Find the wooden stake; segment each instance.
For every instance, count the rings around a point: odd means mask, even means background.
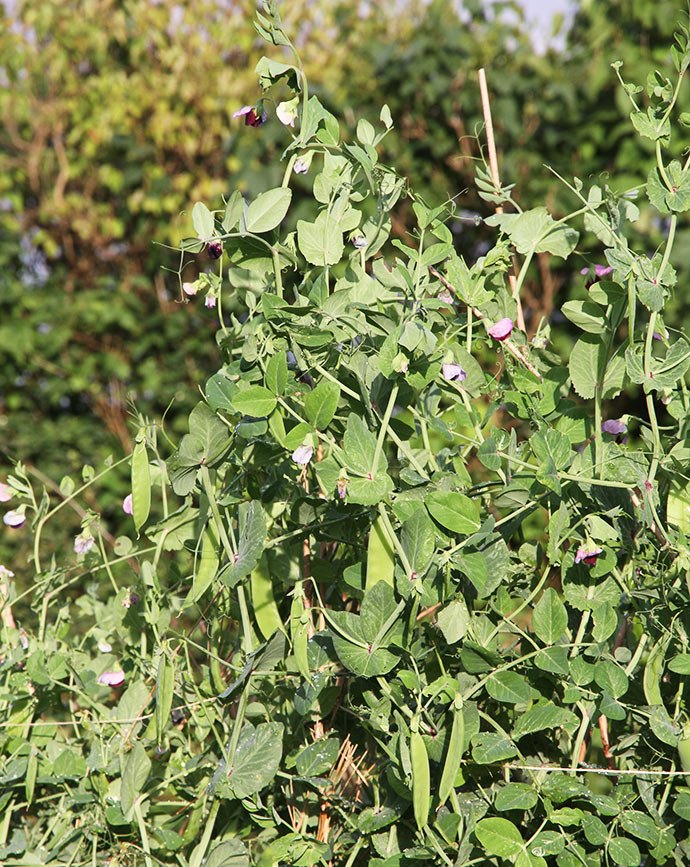
[[[490,171],[493,183],[497,191],[501,189],[491,112],[490,102],[485,71],[482,67],[478,72],[479,85],[486,132]],[[526,331],[520,296],[516,294],[516,279],[514,274],[510,274],[509,279],[512,295],[517,305],[517,325],[520,330]],[[496,214],[502,214],[504,210],[501,205],[496,205]]]

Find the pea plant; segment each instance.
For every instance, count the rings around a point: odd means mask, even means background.
[[[180,244],[180,298],[205,294],[223,364],[206,382],[180,443],[169,443],[164,426],[140,417],[126,502],[137,538],[110,537],[96,494],[122,462],[84,469],[81,486],[66,478],[53,496],[21,464],[0,488],[14,533],[33,517],[33,577],[23,583],[4,566],[0,572],[3,605],[0,854],[4,864],[175,864],[185,867],[303,865],[514,864],[518,867],[683,864],[690,860],[690,717],[684,691],[690,668],[690,527],[688,371],[690,342],[664,313],[677,281],[671,261],[679,214],[690,209],[690,157],[671,159],[676,102],[690,59],[690,34],[681,26],[671,51],[675,78],[652,72],[644,88],[619,79],[630,101],[632,130],[649,142],[654,157],[645,186],[624,193],[576,178],[560,178],[572,195],[573,212],[557,220],[543,207],[521,210],[516,191],[481,161],[476,180],[496,243],[472,263],[459,256],[452,240],[458,202],[426,203],[394,169],[379,162],[377,147],[394,125],[385,105],[376,124],[361,118],[353,141],[343,141],[338,121],[314,95],[273,0],[266,0],[255,29],[276,50],[256,66],[262,97],[235,113],[246,135],[261,135],[263,123],[281,123],[287,137],[281,186],[246,196],[235,190],[218,210],[198,201],[191,211],[193,234]],[[523,328],[520,289],[540,252],[572,262],[577,276],[574,298],[560,305],[566,329],[544,321]],[[661,250],[637,251],[626,239],[643,195],[668,230]],[[59,543],[45,535],[67,506],[82,514],[73,557],[59,560]],[[406,238],[393,237],[390,214],[403,196],[410,200],[417,228]],[[583,231],[601,242],[601,261],[586,263],[576,250]]]

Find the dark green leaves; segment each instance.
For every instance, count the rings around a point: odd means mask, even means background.
[[[479,510],[479,503],[458,492],[448,491],[437,491],[429,494],[425,499],[425,504],[432,517],[446,529],[454,533],[469,534],[477,531],[480,527]]]
[[[519,253],[526,254],[532,252],[549,252],[564,259],[568,257],[577,244],[579,233],[567,225],[557,225],[544,207],[540,207],[518,214],[497,214],[484,220],[489,226],[498,226],[509,237]]]
[[[233,407],[237,412],[241,414],[258,418],[268,416],[275,408],[277,403],[276,398],[272,392],[261,386],[255,385],[251,385],[246,388],[235,393],[232,400]]]
[[[252,501],[248,503],[241,503],[238,508],[239,535],[237,549],[232,561],[223,568],[219,574],[226,586],[233,587],[254,569],[263,552],[266,536],[266,521],[261,504],[257,501]]]
[[[235,798],[242,799],[259,792],[270,783],[278,770],[282,754],[283,725],[275,722],[264,722],[255,727],[248,723],[243,728],[238,741],[236,750],[226,774],[227,784]]]
[[[332,612],[330,616],[333,621],[331,629],[335,649],[342,663],[357,676],[369,677],[385,674],[397,663],[398,657],[385,648],[394,640],[398,641],[401,636],[401,621],[395,620],[383,631],[396,607],[393,589],[385,581],[381,581],[365,594],[362,604],[360,616],[344,612]]]
[[[205,403],[199,402],[189,416],[189,434],[183,436],[178,449],[171,460],[171,480],[173,488],[178,495],[184,496],[193,490],[196,480],[197,472],[202,463],[209,467],[213,467],[219,462],[230,447],[230,442],[228,429]]]

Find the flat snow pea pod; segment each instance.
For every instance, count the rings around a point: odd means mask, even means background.
[[[446,758],[439,786],[439,793],[440,805],[444,804],[452,789],[460,767],[463,752],[464,732],[464,719],[462,707],[462,699],[459,695],[455,697],[453,712],[453,721]]]
[[[663,702],[660,690],[660,684],[663,673],[663,666],[666,650],[670,640],[670,636],[663,634],[652,648],[647,659],[643,676],[643,688],[647,704],[651,706],[663,706]]]
[[[422,830],[427,824],[430,800],[430,773],[428,756],[424,741],[418,730],[419,721],[413,719],[411,724],[410,747],[410,756],[412,771],[412,783],[414,816],[418,828]]]
[[[38,767],[38,753],[36,747],[32,744],[30,754],[28,759],[25,780],[25,792],[27,803],[30,805],[33,799]]]
[[[202,540],[201,554],[193,577],[192,592],[188,603],[193,603],[198,601],[211,584],[218,570],[219,561],[218,554],[218,540],[214,522],[212,518],[204,533]]]
[[[308,643],[309,619],[303,603],[303,592],[302,581],[295,587],[290,617],[290,638],[295,659],[299,672],[305,679],[309,680],[311,676],[308,661],[307,647]]]
[[[388,537],[380,516],[372,524],[370,531],[367,553],[366,590],[371,589],[377,582],[383,581],[394,587],[394,574],[395,560],[394,551]]]
[[[155,693],[155,715],[156,739],[158,744],[162,743],[163,734],[171,714],[175,681],[175,668],[174,661],[168,658],[165,652],[161,654],[158,668]]]
[[[274,596],[274,592],[267,555],[265,551],[251,575],[251,591],[254,616],[257,624],[264,638],[268,639],[277,629],[286,632]]]
[[[151,487],[150,472],[145,439],[140,435],[133,452],[131,466],[132,512],[135,528],[138,534],[140,529],[149,517],[151,498]]]

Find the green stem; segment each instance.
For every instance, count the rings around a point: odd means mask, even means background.
[[[634,345],[636,310],[636,305],[635,282],[634,278],[631,276],[628,281],[628,344],[631,349]]]
[[[288,187],[294,165],[297,158],[297,154],[293,153],[290,158],[287,165],[283,178],[281,185],[284,189]]]
[[[472,306],[468,304],[467,309],[467,326],[466,339],[467,351],[471,353],[472,338],[473,322],[473,313]]]
[[[582,614],[578,630],[569,655],[571,659],[575,656],[582,642],[591,614],[591,609],[585,609]]]
[[[595,706],[593,702],[577,702],[577,705],[580,709],[582,713],[582,719],[574,745],[571,762],[571,769],[574,770],[578,768],[580,763],[579,757],[586,734],[590,724],[592,712]]]
[[[153,867],[153,862],[151,858],[151,853],[146,826],[141,811],[140,802],[136,799],[134,805],[134,810],[141,838],[142,846],[145,854],[144,859],[146,867]]]
[[[282,275],[281,274],[280,257],[278,252],[275,248],[271,248],[274,274],[276,286],[276,293],[279,298],[283,297]]]
[[[42,530],[46,522],[61,509],[74,499],[86,489],[112,470],[119,465],[130,460],[132,456],[128,455],[104,470],[95,476],[75,491],[43,516],[37,524],[33,550],[35,570],[37,574],[41,572],[41,567],[39,551],[40,547],[40,541]]]
[[[602,395],[601,368],[600,368],[595,389],[595,401],[594,405],[595,415],[595,437],[594,441],[595,447],[595,459],[594,472],[595,478],[600,477],[602,469],[603,441],[601,425],[602,425],[601,411]]]
[[[372,477],[376,474],[380,456],[382,451],[384,441],[395,402],[400,387],[395,383],[391,391],[388,402],[381,425],[372,461],[370,473]]]

